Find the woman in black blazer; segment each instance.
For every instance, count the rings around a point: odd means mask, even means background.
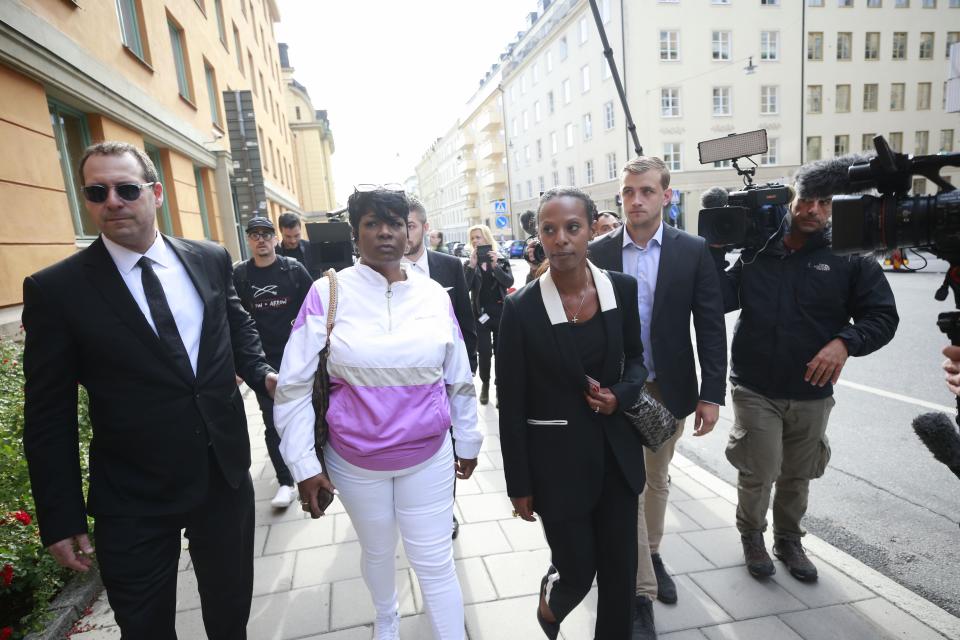
[[[596,640],[629,640],[631,633],[631,612],[635,587],[637,543],[637,499],[644,486],[643,446],[621,410],[636,403],[647,375],[642,356],[636,280],[622,274],[604,272],[587,262],[587,246],[595,205],[587,195],[575,188],[555,188],[542,195],[537,218],[539,233],[549,264],[549,271],[505,300],[496,360],[500,397],[500,432],[507,488],[515,509],[514,515],[534,522],[533,512],[539,514],[552,555],[552,566],[542,581],[537,617],[548,638],[556,638],[562,621],[587,594],[596,575],[598,586]]]

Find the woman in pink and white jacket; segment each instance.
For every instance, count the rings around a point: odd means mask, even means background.
[[[453,467],[461,480],[472,475],[483,438],[477,424],[476,398],[466,349],[447,294],[437,282],[400,267],[407,243],[408,202],[403,192],[379,188],[355,192],[348,200],[349,217],[361,257],[359,263],[338,273],[338,298],[328,360],[331,388],[328,412],[329,441],[325,449],[326,470],[322,469],[314,450],[314,411],[311,400],[313,378],[326,337],[326,309],[329,299],[329,278],[318,279],[305,299],[284,352],[275,402],[275,422],[281,437],[281,453],[298,484],[305,511],[319,488],[335,486],[356,530],[362,551],[362,573],[376,608],[375,639],[399,639],[398,597],[395,581],[395,552],[398,529],[408,558],[417,575],[435,639],[463,640],[464,632],[463,599],[455,570],[450,529],[453,505]]]

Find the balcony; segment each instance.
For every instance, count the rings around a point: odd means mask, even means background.
[[[480,223],[481,212],[479,208],[475,207],[471,207],[464,210],[465,219],[467,224],[472,226]]]
[[[463,193],[468,196],[473,196],[477,195],[478,191],[478,185],[476,180],[472,179],[467,179],[464,184]]]
[[[481,131],[493,130],[501,127],[503,123],[501,111],[494,106],[489,106],[482,111],[477,117],[477,129]]]
[[[460,173],[464,173],[476,171],[477,167],[477,163],[475,158],[473,156],[461,159],[458,164],[458,170]]]
[[[480,180],[482,187],[489,189],[501,186],[505,186],[506,182],[505,172],[501,169],[497,169],[486,172],[482,175]]]
[[[478,146],[477,154],[480,159],[490,159],[503,156],[505,151],[503,140],[497,139],[493,140],[488,140]]]
[[[473,147],[475,142],[473,133],[468,130],[461,130],[458,134],[456,140],[457,150],[461,151],[469,149]]]

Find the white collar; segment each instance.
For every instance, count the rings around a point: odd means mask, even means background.
[[[101,238],[106,248],[120,272],[125,275],[129,274],[137,265],[142,256],[146,256],[156,263],[168,269],[171,265],[172,261],[176,259],[171,250],[165,243],[161,234],[157,232],[154,241],[148,250],[143,254],[133,251],[114,242],[102,233]]]
[[[369,266],[363,263],[362,259],[354,265],[358,274],[366,281],[371,284],[375,284],[379,286],[389,287],[391,286],[383,275]],[[403,285],[409,280],[410,272],[408,265],[401,260],[400,268],[407,274],[407,279],[394,282],[392,286]]]
[[[662,220],[661,220],[657,230],[648,242],[646,248],[649,248],[651,242],[655,241],[660,246],[662,246],[664,224]],[[639,249],[643,250],[644,248],[635,243],[632,239],[625,224],[623,230],[623,248],[633,245]]]
[[[568,322],[565,310],[564,310],[559,292],[548,269],[539,279],[541,293],[547,313],[552,325],[564,324]],[[603,312],[617,308],[616,299],[612,283],[608,275],[588,260],[587,264],[592,273],[600,304],[600,311]]]
[[[429,272],[428,258],[427,254],[428,250],[425,246],[422,250],[420,257],[416,260],[412,261],[405,257],[403,262],[417,265],[421,270],[424,275]]]

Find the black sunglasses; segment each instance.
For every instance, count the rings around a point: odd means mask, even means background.
[[[143,188],[157,184],[154,182],[138,184],[134,183],[113,185],[112,186],[96,184],[83,187],[84,198],[93,203],[102,203],[106,201],[108,197],[110,188],[114,189],[118,196],[129,203],[139,199]]]

